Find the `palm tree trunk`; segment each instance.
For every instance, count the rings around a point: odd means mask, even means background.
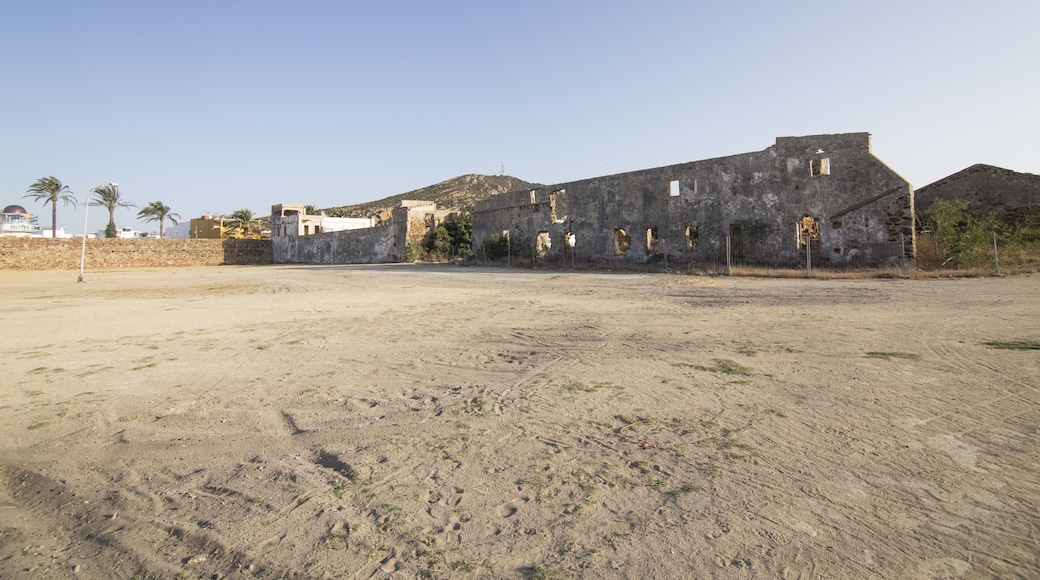
[[[56,209],[57,197],[53,198],[52,199],[52,238],[56,238],[56,213],[57,213]]]

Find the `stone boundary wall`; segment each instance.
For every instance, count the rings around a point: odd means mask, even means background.
[[[138,267],[170,267],[269,264],[273,262],[271,241],[242,239],[209,240],[203,239],[118,239],[92,238],[86,240],[85,268],[92,269]],[[38,270],[57,269],[79,269],[83,238],[54,239],[50,238],[0,237],[0,269]]]
[[[388,226],[377,226],[370,228],[364,228],[300,236],[295,236],[295,250],[291,262],[317,264],[344,264],[389,263],[401,261],[402,252],[398,250],[395,241],[395,228]]]

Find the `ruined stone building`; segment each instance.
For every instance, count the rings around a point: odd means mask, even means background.
[[[741,260],[798,263],[809,249],[814,260],[842,264],[865,264],[894,259],[902,253],[912,256],[914,240],[913,190],[909,183],[872,154],[869,133],[776,138],[776,144],[762,151],[576,181],[499,195],[476,205],[472,214],[474,247],[477,252],[483,243],[508,236],[511,247],[530,249],[536,256],[573,255],[579,261],[621,260],[642,263],[662,259],[688,260],[707,259],[724,255],[728,238],[734,258]],[[900,252],[900,240],[905,240],[905,250]]]
[[[989,165],[977,164],[916,190],[915,199],[918,212],[927,211],[936,199],[960,199],[969,201],[975,210],[986,211],[996,211],[999,217],[1010,211],[1015,210],[1037,213],[1040,209],[1040,176],[1027,173],[1021,173]]]
[[[914,193],[911,185],[872,154],[868,133],[777,138],[766,150],[499,194],[476,204],[472,213],[474,251],[479,259],[487,244],[506,240],[517,255],[553,256],[591,263],[620,260],[632,262],[717,260],[728,248],[736,261],[798,264],[809,253],[815,263],[874,264],[914,255]],[[452,218],[450,211],[439,210],[430,202],[400,202],[388,224],[357,223],[338,229],[331,217],[304,215],[303,206],[282,204],[272,207],[272,239],[274,262],[327,263],[372,263],[404,261],[408,243],[420,243],[438,223]]]
[[[273,261],[277,263],[313,263],[318,264],[383,263],[404,261],[408,243],[420,244],[433,228],[457,212],[437,209],[435,204],[425,201],[401,201],[393,211],[391,220],[380,225],[370,218],[334,218],[323,215],[306,215],[303,205],[290,204],[273,205],[271,216]]]

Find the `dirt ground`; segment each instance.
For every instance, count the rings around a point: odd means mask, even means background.
[[[1040,350],[993,348],[988,341],[1040,341],[1040,277],[939,280],[782,280],[405,266],[284,266],[94,271],[79,285],[76,271],[0,272],[0,313],[5,384],[0,391],[0,578],[873,578],[1040,577]]]

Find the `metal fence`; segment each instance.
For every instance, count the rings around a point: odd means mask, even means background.
[[[909,240],[866,244],[845,253],[839,260],[823,255],[809,242],[796,255],[763,257],[763,253],[746,248],[735,251],[732,239],[727,238],[724,246],[715,251],[699,251],[680,254],[656,253],[639,260],[627,255],[591,260],[577,256],[572,248],[539,257],[528,251],[519,255],[511,254],[501,258],[489,259],[478,247],[472,260],[481,265],[566,271],[571,270],[592,270],[626,272],[666,272],[699,275],[746,275],[750,274],[787,276],[798,275],[811,277],[814,270],[839,271],[882,269],[897,269],[905,275],[908,268],[912,267],[912,251]]]

